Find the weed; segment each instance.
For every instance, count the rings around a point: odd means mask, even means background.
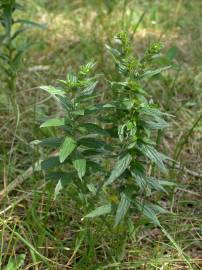
[[[0,268],[20,265],[24,269],[138,269],[163,269],[167,270],[182,269],[191,269],[189,262],[194,269],[201,269],[201,187],[201,110],[200,76],[201,72],[201,1],[136,1],[132,0],[98,1],[68,1],[64,0],[54,1],[47,0],[25,1],[18,0],[26,10],[16,10],[12,18],[31,18],[48,24],[48,31],[30,31],[28,35],[24,32],[15,39],[16,46],[33,41],[37,46],[28,50],[16,74],[16,96],[20,110],[20,120],[13,140],[14,115],[7,113],[7,101],[4,93],[9,93],[8,86],[5,82],[7,75],[1,71],[2,91],[0,103],[1,141],[0,167],[1,171],[0,212]],[[117,208],[128,179],[128,169],[110,185],[103,186],[104,179],[108,179],[116,161],[121,144],[116,132],[110,131],[113,127],[125,124],[124,119],[120,118],[114,124],[105,122],[105,118],[109,116],[115,118],[116,108],[108,108],[86,117],[83,121],[93,123],[110,133],[108,137],[101,135],[91,135],[113,146],[113,151],[103,157],[93,156],[87,158],[101,164],[101,169],[82,177],[82,181],[88,185],[84,195],[73,182],[53,197],[57,180],[43,183],[43,175],[37,172],[32,177],[30,163],[48,155],[58,155],[59,144],[50,153],[50,147],[36,148],[33,156],[33,149],[27,142],[40,138],[65,136],[61,127],[38,128],[38,123],[53,117],[61,118],[66,115],[59,105],[42,91],[36,91],[36,86],[49,84],[53,85],[56,78],[64,78],[67,69],[79,70],[79,66],[93,56],[96,62],[94,73],[103,73],[95,89],[95,98],[90,105],[110,104],[125,93],[112,83],[125,81],[125,75],[118,72],[114,67],[112,58],[102,44],[108,43],[113,49],[120,50],[120,41],[114,46],[111,38],[123,27],[128,32],[135,45],[131,50],[136,52],[138,60],[142,58],[145,48],[154,41],[161,40],[165,46],[162,55],[152,58],[152,66],[159,67],[174,63],[178,69],[173,68],[150,79],[144,78],[138,82],[148,95],[146,99],[158,104],[157,108],[170,113],[176,117],[169,118],[169,127],[165,130],[159,128],[157,139],[155,130],[151,131],[151,139],[157,142],[155,149],[172,157],[177,156],[179,162],[172,166],[172,161],[166,160],[169,178],[180,185],[169,194],[152,189],[151,192],[145,188],[143,192],[137,187],[137,195],[143,199],[146,204],[157,202],[167,210],[176,213],[171,215],[157,215],[163,229],[154,226],[130,204],[129,208],[125,216],[115,228],[114,224]],[[144,163],[146,174],[159,179],[163,176],[155,165],[142,155],[141,159]],[[111,204],[112,213],[96,218],[83,218],[98,207]],[[73,169],[79,183],[78,173],[68,160],[60,169],[66,173]],[[14,24],[11,29],[16,30],[21,25]],[[9,164],[7,157],[10,153],[12,157]],[[1,35],[4,29],[0,24]],[[114,146],[116,140],[117,152]]]
[[[21,36],[24,32],[32,27],[36,26],[41,27],[43,26],[30,21],[21,19],[15,19],[14,13],[19,10],[23,10],[23,6],[18,3],[14,0],[0,0],[0,22],[3,29],[3,33],[0,37],[0,67],[5,74],[5,81],[7,84],[8,96],[14,109],[16,114],[17,110],[16,95],[16,83],[17,73],[19,69],[23,55],[30,46],[30,44],[18,44],[17,40],[19,36]]]
[[[72,185],[82,204],[85,220],[105,215],[114,216],[114,230],[123,225],[123,221],[127,216],[132,217],[134,213],[139,212],[157,226],[161,226],[156,214],[168,212],[160,206],[150,202],[149,197],[153,191],[166,192],[166,186],[172,186],[172,182],[156,179],[151,173],[151,169],[155,164],[163,173],[167,173],[164,163],[167,157],[155,149],[155,131],[161,130],[168,126],[164,118],[169,115],[160,111],[156,104],[154,104],[141,82],[157,75],[170,67],[154,69],[152,65],[153,59],[158,56],[162,46],[156,43],[152,44],[141,58],[133,55],[130,41],[125,32],[121,32],[116,38],[117,46],[113,48],[107,45],[107,48],[115,62],[118,81],[109,81],[109,96],[107,104],[99,101],[101,94],[96,89],[98,82],[98,75],[92,75],[94,64],[90,62],[86,65],[81,67],[77,74],[69,73],[65,80],[59,80],[61,87],[45,86],[40,87],[53,96],[63,109],[63,117],[57,117],[49,119],[42,124],[40,128],[59,128],[60,137],[50,137],[34,143],[44,146],[49,146],[56,150],[56,154],[43,161],[41,165],[42,170],[45,170],[47,179],[57,181],[54,194],[55,200],[64,187]],[[127,238],[124,234],[116,244],[119,248],[117,252],[117,257],[122,255]],[[112,218],[104,218],[108,228]],[[86,229],[88,232],[90,224],[86,221]],[[127,225],[124,230],[127,235]]]

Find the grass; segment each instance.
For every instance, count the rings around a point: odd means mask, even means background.
[[[0,102],[0,124],[1,140],[0,145],[1,191],[22,174],[25,180],[1,200],[0,211],[0,268],[4,269],[10,258],[15,259],[21,254],[25,254],[23,269],[140,269],[161,269],[165,270],[186,269],[202,269],[202,246],[201,199],[202,195],[201,140],[202,125],[201,118],[201,92],[202,64],[200,59],[202,54],[201,13],[202,4],[200,0],[190,1],[129,1],[67,1],[45,1],[40,0],[34,1],[29,0],[26,4],[26,17],[42,23],[47,23],[47,30],[34,30],[23,38],[34,40],[34,45],[26,55],[17,80],[17,97],[20,113],[19,124],[15,135],[16,119],[8,109],[7,102],[2,90]],[[135,32],[133,36],[135,50],[140,54],[151,41],[160,40],[165,44],[163,63],[172,61],[176,66],[151,83],[152,94],[163,109],[174,115],[165,136],[159,136],[159,148],[164,149],[170,157],[177,158],[180,167],[172,163],[168,164],[170,179],[180,186],[167,196],[154,194],[154,198],[160,201],[174,214],[160,216],[161,223],[172,238],[168,237],[146,220],[139,220],[135,215],[129,233],[130,239],[125,245],[124,250],[120,250],[125,232],[124,227],[118,230],[119,238],[113,236],[113,230],[101,220],[93,221],[91,225],[86,221],[82,221],[83,209],[79,195],[73,202],[69,198],[71,190],[65,190],[56,201],[53,197],[54,183],[45,183],[42,173],[36,171],[26,176],[25,172],[33,167],[39,158],[48,154],[32,146],[31,141],[51,134],[51,130],[42,130],[38,128],[45,115],[49,115],[58,110],[54,103],[36,88],[40,85],[54,83],[56,78],[63,78],[67,70],[77,67],[92,58],[97,61],[97,70],[108,76],[113,76],[111,62],[104,48],[104,43],[109,43],[113,35],[123,27],[131,33]],[[102,98],[107,98],[106,86],[100,84],[100,90],[106,95]],[[6,86],[2,83],[2,89]]]

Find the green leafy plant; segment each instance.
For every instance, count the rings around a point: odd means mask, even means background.
[[[98,87],[98,76],[92,76],[94,63],[90,63],[80,68],[78,74],[68,74],[66,80],[60,80],[61,87],[45,86],[40,87],[53,96],[63,109],[62,116],[50,119],[41,125],[42,128],[59,128],[59,137],[47,138],[34,142],[39,145],[53,148],[57,154],[46,159],[41,163],[41,167],[46,173],[46,179],[58,180],[54,191],[56,197],[63,187],[72,184],[75,188],[75,192],[82,196],[86,209],[85,219],[108,214],[114,217],[114,227],[118,226],[127,214],[130,216],[138,212],[142,213],[156,225],[160,225],[157,214],[168,212],[160,206],[151,202],[150,197],[153,191],[166,192],[166,186],[172,186],[171,182],[159,179],[153,175],[156,166],[163,174],[167,173],[164,161],[168,158],[163,154],[157,151],[155,139],[157,131],[167,127],[167,122],[165,121],[166,113],[161,112],[157,105],[153,102],[148,92],[143,87],[144,83],[150,78],[156,75],[170,67],[154,68],[153,61],[160,53],[161,45],[156,43],[152,44],[141,58],[134,57],[132,45],[125,32],[121,32],[116,38],[117,44],[114,48],[106,46],[114,60],[117,72],[116,81],[110,81],[107,96],[108,102],[103,102],[99,91],[95,91]]]
[[[21,62],[22,57],[25,52],[30,45],[31,44],[24,43],[20,44],[17,40],[24,32],[32,27],[41,27],[43,26],[28,20],[15,18],[15,12],[18,11],[23,10],[23,6],[18,3],[14,0],[0,0],[0,24],[2,29],[2,33],[0,36],[0,69],[4,72],[5,76],[5,81],[8,87],[8,95],[11,102],[14,108],[16,107],[16,83],[17,73],[19,69]]]

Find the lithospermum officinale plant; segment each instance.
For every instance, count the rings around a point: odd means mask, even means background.
[[[48,158],[41,163],[41,169],[45,170],[47,179],[58,180],[55,189],[56,196],[63,187],[70,184],[74,186],[78,194],[83,194],[85,210],[85,218],[91,218],[107,214],[114,217],[114,223],[115,227],[123,220],[126,214],[131,215],[138,212],[142,213],[156,225],[160,225],[157,214],[166,212],[161,206],[151,203],[149,197],[153,191],[166,192],[165,187],[172,185],[169,181],[160,180],[151,175],[152,169],[156,165],[163,173],[167,173],[164,162],[167,157],[155,149],[155,132],[168,126],[165,120],[166,113],[161,112],[151,99],[148,92],[144,89],[142,82],[168,68],[152,69],[152,61],[160,52],[161,46],[155,43],[149,47],[142,58],[133,57],[131,44],[126,34],[122,31],[116,38],[117,44],[115,48],[107,47],[115,62],[117,73],[117,81],[111,81],[109,86],[108,103],[99,102],[100,93],[96,92],[98,76],[92,76],[94,63],[90,63],[85,66],[81,67],[77,75],[68,74],[66,80],[60,80],[61,87],[44,86],[40,88],[52,94],[63,109],[63,117],[49,119],[40,127],[59,127],[60,137],[48,138],[34,142],[43,146],[49,146],[57,150],[57,154]]]
[[[5,77],[5,81],[8,87],[8,95],[14,109],[16,110],[16,81],[17,73],[19,69],[22,57],[25,52],[30,45],[26,43],[19,44],[16,39],[23,33],[31,27],[43,27],[42,25],[35,23],[31,21],[22,19],[14,18],[14,13],[18,10],[23,10],[23,6],[16,2],[16,0],[0,0],[0,28],[2,29],[2,33],[0,36],[0,69],[4,71]]]

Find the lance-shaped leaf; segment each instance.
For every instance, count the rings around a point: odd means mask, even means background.
[[[168,127],[168,124],[163,120],[158,119],[160,120],[158,121],[145,121],[144,126],[150,129],[163,129]]]
[[[38,145],[50,147],[59,147],[61,144],[63,140],[62,138],[50,137],[48,138],[46,138],[42,140],[37,140],[30,142],[34,145]]]
[[[79,177],[82,181],[82,179],[86,172],[86,160],[84,159],[75,159],[73,162],[74,167],[77,171]]]
[[[117,161],[112,171],[110,176],[104,185],[105,186],[113,183],[128,167],[129,166],[132,159],[131,155],[128,153],[126,154]]]
[[[145,72],[142,76],[143,78],[147,78],[157,75],[166,70],[170,68],[171,68],[171,66],[168,66],[154,70],[149,70]]]
[[[109,135],[108,132],[103,129],[97,125],[93,123],[84,123],[80,124],[79,128],[83,128],[87,130],[89,133],[90,134],[95,134],[107,136]]]
[[[64,173],[60,172],[61,176],[58,181],[57,185],[55,187],[54,195],[54,199],[56,199],[56,198],[59,194],[61,190],[67,186],[74,180],[75,174],[74,172],[65,173],[63,172]],[[54,179],[52,178],[53,177],[58,175],[59,177],[59,173],[56,173],[55,172],[55,176],[53,172],[51,178],[51,174],[49,175],[50,179]]]
[[[126,214],[129,208],[130,204],[130,200],[126,194],[124,193],[121,194],[121,199],[118,206],[116,213],[115,220],[115,224],[114,226],[116,227],[124,217]]]
[[[112,149],[111,145],[107,144],[105,141],[97,139],[98,138],[92,137],[83,137],[78,140],[78,144],[84,146],[88,148],[99,149],[107,150],[111,151]]]
[[[87,218],[92,218],[103,215],[107,214],[111,212],[111,204],[107,204],[102,206],[101,206],[90,212],[90,213],[85,216]]]
[[[165,173],[167,172],[166,168],[164,164],[164,161],[166,158],[167,157],[157,151],[154,147],[148,144],[141,144],[137,146],[138,150],[156,164],[159,168],[160,169]]]
[[[51,156],[53,157],[49,157],[48,159],[42,161],[41,164],[41,169],[44,170],[49,170],[55,167],[58,167],[60,165],[60,161],[58,156]]]
[[[54,119],[50,119],[44,122],[40,127],[53,127],[60,126],[64,126],[65,122],[64,118],[52,118]]]
[[[72,153],[76,146],[76,142],[73,138],[69,137],[66,137],[61,147],[60,146],[59,157],[61,163]]]
[[[146,217],[154,224],[160,226],[160,223],[154,211],[150,206],[139,201],[136,201],[136,205],[139,211]]]
[[[27,20],[19,19],[13,22],[16,23],[17,23],[29,25],[31,27],[36,27],[44,29],[46,28],[46,25],[42,24],[40,24]]]
[[[96,81],[94,82],[92,82],[88,85],[87,86],[80,94],[79,96],[87,95],[91,95],[93,92],[98,82]]]
[[[51,94],[51,95],[55,95],[58,96],[56,95],[63,97],[65,97],[65,93],[64,90],[56,88],[57,87],[49,86],[41,86],[40,89],[44,90]]]

